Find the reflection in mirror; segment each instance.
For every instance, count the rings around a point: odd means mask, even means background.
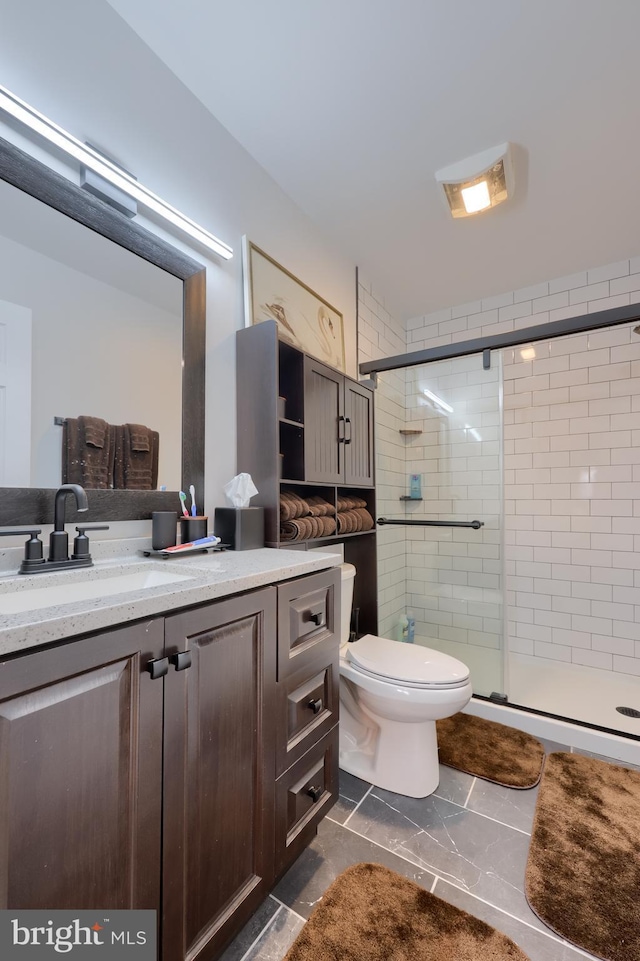
[[[0,316],[23,334],[21,346],[5,322],[0,334],[0,528],[52,523],[55,490],[61,485],[62,433],[83,416],[117,428],[144,426],[146,439],[158,436],[160,451],[157,483],[134,485],[132,472],[112,489],[87,484],[89,512],[80,516],[86,522],[150,519],[153,510],[176,510],[177,491],[192,484],[204,493],[204,436],[206,308],[206,267],[7,141],[0,138]],[[9,391],[21,391],[22,402],[12,402],[12,416],[6,415]],[[54,425],[54,417],[66,421],[65,427]],[[48,285],[35,266],[44,267]],[[120,481],[116,459],[113,478]],[[124,450],[137,450],[137,441]],[[131,454],[131,468],[139,467]],[[76,519],[69,509],[68,523]]]
[[[129,424],[144,425],[158,434],[158,466],[156,484],[173,491],[181,487],[182,281],[0,180],[0,330],[4,331],[5,363],[0,369],[0,389],[5,399],[5,437],[0,433],[0,487],[57,487],[67,478],[63,471],[63,426],[54,424],[54,418],[96,417],[114,426]],[[114,487],[113,470],[104,470],[100,484],[87,475],[85,486]],[[113,440],[102,448],[88,453],[114,461]],[[82,441],[77,452],[70,450],[71,457],[83,458]],[[116,431],[118,449],[122,447],[123,432]],[[150,486],[128,481],[126,487]]]

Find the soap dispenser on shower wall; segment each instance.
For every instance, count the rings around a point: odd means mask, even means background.
[[[422,499],[421,486],[421,474],[411,474],[410,477],[410,494],[409,492],[410,499]]]

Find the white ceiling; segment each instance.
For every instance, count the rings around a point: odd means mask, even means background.
[[[325,233],[332,244],[361,268],[398,318],[404,319],[640,254],[640,190],[637,182],[640,153],[640,2],[634,0],[337,0],[109,0],[111,5]],[[516,190],[512,201],[474,218],[453,221],[446,209],[433,176],[436,170],[507,140],[515,145]]]

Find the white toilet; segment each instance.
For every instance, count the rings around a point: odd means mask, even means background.
[[[421,645],[403,643],[367,634],[353,643],[348,643],[355,572],[353,565],[342,564],[342,592],[340,668],[340,768],[379,787],[410,797],[426,797],[436,789],[439,779],[436,720],[451,716],[466,706],[472,695],[469,669],[459,660]]]

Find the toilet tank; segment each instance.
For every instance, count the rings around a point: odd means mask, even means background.
[[[347,642],[349,638],[353,597],[354,581],[356,570],[352,564],[344,563],[340,565],[341,573],[341,619],[340,624],[341,628],[340,637],[340,641],[341,645]]]

